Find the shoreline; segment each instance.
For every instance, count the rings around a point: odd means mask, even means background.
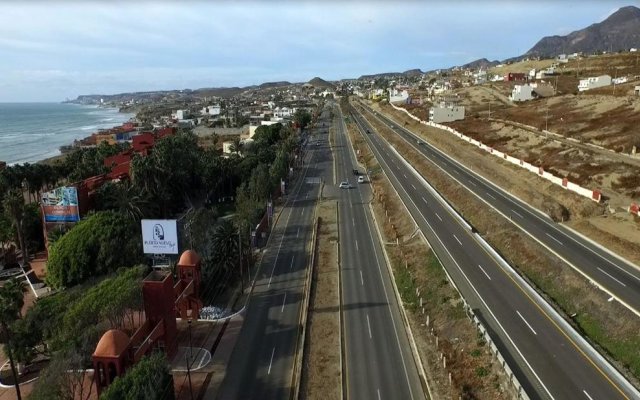
[[[100,127],[100,126],[88,134],[86,133],[68,142],[57,145],[54,142],[44,155],[43,153],[44,158],[14,162],[6,162],[7,167],[12,166],[19,165],[27,163],[32,164],[38,164],[53,165],[60,161],[64,161],[68,154],[78,149],[76,149],[63,153],[60,150],[61,147],[66,146],[73,145],[75,141],[82,141],[103,130],[109,130],[121,126],[128,121],[136,119],[136,113],[124,112],[118,107],[108,107],[100,105],[90,105],[61,102],[43,102],[38,104],[55,104],[70,105],[90,109],[97,109],[114,111],[116,115],[124,115],[128,116],[128,119]],[[37,104],[35,103],[27,103],[30,104]],[[73,129],[69,129],[71,132]]]

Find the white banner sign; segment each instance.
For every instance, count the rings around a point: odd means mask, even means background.
[[[178,254],[178,246],[176,220],[141,220],[142,228],[143,250],[144,254]]]

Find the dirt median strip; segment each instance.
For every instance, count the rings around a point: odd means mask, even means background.
[[[429,162],[379,121],[365,114],[370,122],[386,140],[393,144],[402,155],[465,217],[498,252],[582,334],[637,386],[640,375],[640,338],[637,334],[640,330],[640,320],[631,312],[617,302],[610,302],[607,295],[592,285],[558,258],[550,254],[539,244],[520,231],[459,185],[455,183],[441,171]]]
[[[500,367],[494,363],[487,344],[466,316],[458,292],[449,284],[443,269],[435,255],[421,236],[416,234],[416,225],[364,140],[353,124],[348,124],[348,132],[359,159],[372,172],[370,183],[374,192],[373,208],[376,221],[386,243],[384,247],[391,263],[395,280],[425,372],[427,381],[434,399],[449,398],[506,399],[514,397],[507,380]]]

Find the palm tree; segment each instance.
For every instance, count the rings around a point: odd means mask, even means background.
[[[5,349],[9,358],[11,368],[15,386],[17,399],[21,400],[21,396],[17,372],[15,366],[13,355],[9,325],[16,320],[20,318],[21,309],[24,304],[23,293],[23,283],[14,279],[12,279],[0,287],[0,326],[5,344]]]
[[[238,232],[232,221],[227,219],[222,221],[215,229],[212,238],[213,252],[217,267],[227,271],[233,271],[239,264],[239,259],[240,251],[238,237]],[[242,272],[240,269],[238,272]]]
[[[6,215],[11,219],[16,231],[22,255],[23,264],[29,264],[29,256],[24,233],[23,225],[25,214],[25,207],[23,193],[19,190],[15,189],[10,191],[4,198],[3,204]]]
[[[148,199],[137,186],[132,185],[130,181],[120,181],[122,182],[108,184],[101,188],[101,192],[104,196],[102,199],[102,208],[117,210],[135,221],[139,221],[147,212],[149,205]]]

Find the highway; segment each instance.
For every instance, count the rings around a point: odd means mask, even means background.
[[[350,143],[347,138],[343,117],[339,107],[334,107],[337,119],[335,152],[338,182],[348,181],[354,186],[350,189],[338,189],[339,234],[340,262],[342,277],[344,362],[343,369],[345,385],[343,389],[347,399],[424,399],[425,395],[402,319],[389,272],[368,205],[372,195],[368,182],[358,184],[352,169],[359,169],[360,173],[366,172],[358,166]]]
[[[635,266],[587,240],[511,195],[452,159],[420,138],[421,145],[417,144],[418,137],[386,116],[374,112],[377,117],[428,159],[467,189],[499,212],[520,229],[560,258],[588,279],[592,281],[640,317],[640,270]]]
[[[244,322],[227,368],[221,388],[217,395],[217,399],[289,399],[292,395],[294,361],[300,326],[300,314],[309,259],[309,243],[311,238],[315,203],[319,193],[321,180],[331,180],[331,158],[328,149],[327,128],[321,128],[330,124],[326,110],[319,119],[315,135],[322,138],[323,146],[308,145],[302,175],[296,187],[288,188],[288,203],[282,210],[267,249],[263,256],[252,294],[247,307]]]
[[[353,115],[362,128],[373,133],[363,135],[369,144],[382,167],[462,294],[469,305],[487,328],[493,340],[531,399],[638,399],[639,393],[616,373],[611,366],[591,353],[574,331],[561,324],[549,309],[537,300],[512,271],[503,265],[480,245],[471,230],[462,224],[425,184],[400,155],[391,148],[360,115]]]

